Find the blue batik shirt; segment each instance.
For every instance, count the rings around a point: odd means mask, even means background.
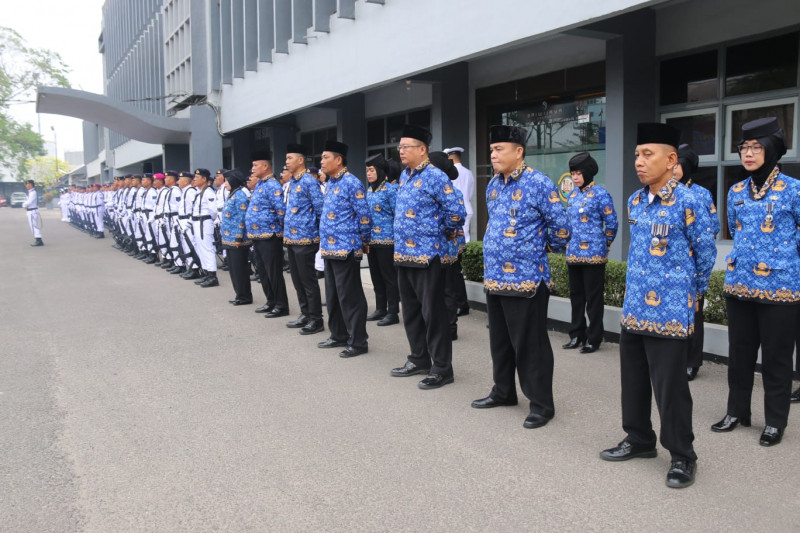
[[[447,250],[447,239],[463,226],[466,213],[464,205],[459,203],[454,187],[445,173],[426,160],[413,170],[405,169],[400,177],[394,220],[394,260],[396,265],[425,268],[437,255],[443,264],[454,261]]]
[[[323,215],[320,221],[320,248],[322,257],[326,259],[345,259],[351,252],[356,259],[362,258],[364,245],[369,243],[372,226],[369,205],[366,199],[366,191],[361,181],[344,168],[339,173],[328,180],[322,211]]]
[[[283,198],[283,190],[281,184],[272,174],[257,183],[251,197],[246,218],[247,237],[260,240],[283,236],[284,218],[286,207]]]
[[[547,255],[547,251],[559,251],[565,248],[571,233],[570,224],[553,182],[544,174],[522,164],[506,178],[500,173],[488,183],[486,195],[489,218],[483,243],[484,257],[484,290],[490,294],[529,297],[534,296],[540,283],[551,286],[551,277]]]
[[[287,205],[287,209],[284,220],[284,243],[291,245],[310,245],[319,242],[319,220],[323,202],[323,198],[318,181],[310,174],[305,171],[303,173],[293,177],[289,181]]]
[[[632,333],[661,337],[686,338],[694,333],[695,300],[707,291],[709,278],[716,258],[716,248],[712,223],[708,210],[689,189],[673,178],[656,193],[652,202],[648,203],[648,187],[641,188],[628,199],[628,219],[631,234],[626,276],[626,289],[621,320],[622,328]]]
[[[728,192],[727,209],[728,228],[733,237],[734,247],[726,258],[727,266],[724,285],[724,294],[740,299],[777,304],[794,303],[800,301],[800,214],[800,182],[776,171],[767,180],[761,190],[755,193],[750,178],[733,185]]]
[[[247,236],[247,232],[245,228],[245,223],[251,192],[245,187],[240,187],[230,194],[224,206],[221,221],[221,241],[223,245],[232,246],[240,246],[244,245],[248,246],[253,243]]]
[[[608,248],[615,239],[618,228],[618,222],[611,195],[603,188],[593,182],[581,190],[576,187],[568,196],[567,211],[572,231],[566,252],[566,260],[568,264],[605,264],[608,260]]]
[[[463,232],[463,223],[447,242],[447,256],[446,263],[451,263],[456,261],[459,255],[464,249],[466,244]],[[464,205],[463,194],[460,189],[455,188],[455,193],[458,199],[459,205]]]
[[[706,206],[710,216],[712,225],[712,229],[715,236],[718,234],[721,228],[720,220],[713,199],[711,192],[707,189],[696,184],[693,184],[691,179],[686,182],[686,186],[689,187],[690,191],[698,197],[700,203]]]
[[[373,224],[370,242],[370,246],[390,246],[394,244],[394,219],[398,185],[395,183],[384,180],[373,192],[371,187],[367,187],[367,201],[369,205]]]

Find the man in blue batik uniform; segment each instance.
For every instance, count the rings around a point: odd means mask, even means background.
[[[687,487],[694,483],[697,457],[693,448],[692,400],[686,375],[689,338],[693,333],[697,298],[705,293],[716,255],[716,248],[708,210],[694,195],[674,177],[680,131],[666,124],[646,123],[637,126],[636,168],[639,179],[645,186],[628,199],[628,221],[631,233],[626,278],[626,291],[621,318],[620,355],[623,429],[628,434],[617,446],[603,451],[600,458],[610,461],[623,461],[638,457],[651,458],[656,456],[656,437],[651,420],[651,395],[655,397],[661,421],[660,443],[671,453],[671,465],[666,478],[666,485],[673,488]]]
[[[452,362],[452,345],[444,300],[445,266],[450,260],[447,250],[447,240],[455,238],[457,230],[463,226],[466,210],[458,201],[449,178],[441,170],[430,164],[428,156],[432,135],[426,128],[407,124],[403,129],[398,149],[402,164],[406,166],[400,178],[394,221],[395,241],[395,262],[398,272],[398,284],[403,311],[404,324],[412,353],[408,357],[404,366],[392,370],[390,375],[398,377],[427,373],[427,377],[418,383],[421,389],[435,389],[454,381]]]
[[[286,167],[292,176],[287,184],[287,208],[284,221],[284,243],[287,247],[287,251],[292,281],[297,293],[301,314],[296,320],[287,323],[288,328],[301,328],[300,333],[304,335],[314,334],[324,330],[322,315],[321,296],[315,268],[315,256],[319,248],[319,219],[323,203],[323,198],[317,179],[307,172],[305,162],[306,147],[299,144],[289,144],[286,149]]]
[[[492,163],[495,175],[488,185],[486,194],[489,219],[484,237],[484,286],[488,311],[494,386],[488,397],[472,401],[472,407],[482,409],[517,404],[515,372],[519,375],[521,389],[530,401],[530,411],[523,424],[527,429],[545,426],[555,414],[552,386],[554,361],[546,324],[551,279],[547,251],[556,251],[566,248],[571,232],[570,225],[552,180],[542,173],[526,166],[524,158],[528,131],[516,126],[491,126],[489,134]]]
[[[367,306],[360,275],[360,264],[363,253],[368,251],[372,225],[365,189],[361,181],[346,169],[346,160],[348,148],[346,144],[330,140],[325,143],[321,158],[321,169],[328,178],[320,224],[320,248],[325,267],[326,299],[329,321],[330,338],[318,344],[320,348],[346,347],[339,355],[344,358],[357,356],[368,352],[366,326]]]

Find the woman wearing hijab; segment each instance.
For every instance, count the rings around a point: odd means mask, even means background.
[[[397,189],[397,185],[389,180],[386,173],[387,163],[380,153],[366,160],[367,188],[367,198],[373,222],[371,237],[369,244],[368,263],[376,300],[376,310],[367,317],[368,321],[378,321],[377,326],[386,326],[399,323],[399,297],[397,275],[394,265],[394,253],[393,226]]]
[[[761,347],[764,395],[765,427],[758,442],[763,446],[773,446],[781,441],[788,419],[792,381],[793,336],[785,333],[795,327],[800,297],[800,190],[800,182],[781,173],[777,163],[786,152],[784,133],[773,116],[748,122],[742,126],[742,138],[738,148],[743,167],[749,174],[748,178],[732,186],[728,192],[727,217],[729,230],[733,237],[733,249],[726,259],[727,265],[724,288],[727,303],[729,351],[727,413],[721,421],[710,428],[717,432],[728,432],[740,425],[751,426],[751,401],[756,361]]]
[[[235,293],[235,298],[229,301],[233,306],[253,304],[248,259],[249,249],[252,243],[247,237],[245,219],[251,194],[246,185],[247,179],[240,171],[234,169],[224,173],[225,181],[229,184],[230,192],[222,213],[221,232],[221,243],[227,251],[229,266],[229,272]]]
[[[690,189],[698,198],[698,204],[706,207],[712,224],[711,230],[716,238],[720,230],[719,218],[710,191],[692,182],[692,177],[697,171],[699,164],[699,157],[688,144],[683,144],[678,147],[678,163],[674,170],[674,176]],[[696,376],[703,361],[704,325],[704,317],[703,313],[704,299],[702,295],[698,295],[694,321],[695,327],[694,335],[689,339],[689,349],[687,367],[687,379],[692,382]]]
[[[582,152],[570,158],[569,165],[572,180],[575,187],[568,197],[567,212],[572,228],[571,238],[567,246],[566,255],[570,287],[571,314],[570,341],[561,347],[565,349],[575,349],[582,346],[580,353],[594,353],[598,348],[603,338],[604,290],[605,266],[608,260],[608,249],[616,236],[618,224],[612,198],[606,190],[593,181],[598,171],[598,165],[588,152]],[[586,314],[589,319],[587,328]]]

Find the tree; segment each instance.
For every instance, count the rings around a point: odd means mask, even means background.
[[[8,107],[16,103],[23,103],[33,99],[37,87],[41,85],[55,85],[63,87],[70,87],[67,78],[68,68],[58,54],[49,50],[29,47],[23,38],[13,29],[0,26],[0,166],[16,170],[16,179],[23,179],[27,172],[28,161],[45,153],[43,138],[27,123],[20,123],[8,114]]]
[[[52,187],[64,174],[70,170],[70,165],[66,162],[51,156],[40,156],[26,161],[27,171],[23,178],[24,180],[33,179],[37,185],[42,185],[46,189]]]

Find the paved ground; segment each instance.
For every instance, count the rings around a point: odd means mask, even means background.
[[[43,211],[45,248],[31,248],[23,210],[0,209],[0,343],[0,530],[13,532],[68,531],[629,531],[690,529],[700,531],[800,531],[800,409],[794,408],[783,444],[768,450],[756,443],[763,423],[759,388],[755,394],[753,427],[718,435],[707,429],[725,413],[726,367],[706,363],[693,386],[699,474],[695,486],[678,492],[663,485],[669,457],[661,448],[659,458],[618,464],[601,461],[597,453],[621,439],[617,345],[606,345],[591,357],[556,349],[556,418],[542,430],[522,429],[526,406],[480,411],[469,408],[470,400],[487,394],[492,382],[485,314],[476,311],[461,320],[460,338],[454,345],[456,384],[434,391],[419,391],[416,378],[390,378],[389,369],[402,363],[408,346],[401,327],[370,327],[370,353],[347,361],[315,346],[325,335],[306,337],[253,313],[254,306],[234,308],[225,303],[233,295],[225,275],[219,288],[204,290],[111,249],[111,240],[94,240],[60,222],[56,211]],[[566,336],[553,332],[552,343],[560,347]]]

